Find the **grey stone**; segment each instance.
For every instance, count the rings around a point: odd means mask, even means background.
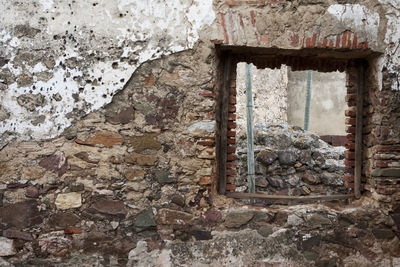
[[[268,186],[269,184],[266,178],[264,177],[256,177],[255,182],[256,186],[260,187],[264,187],[264,188]]]
[[[184,207],[185,205],[185,196],[180,194],[175,194],[171,196],[171,202],[181,207]]]
[[[204,132],[202,131],[208,132],[210,133],[215,131],[215,127],[216,123],[215,121],[202,121],[200,122],[196,122],[187,127],[187,130],[190,132]]]
[[[100,200],[96,201],[92,204],[91,209],[92,209],[99,213],[110,215],[114,215],[118,216],[125,217],[125,216],[127,212],[125,208],[125,206],[123,202],[118,200]]]
[[[52,215],[49,220],[49,224],[53,227],[57,228],[58,229],[63,229],[70,226],[74,226],[80,221],[80,217],[71,212],[61,213],[61,212]]]
[[[228,213],[225,219],[225,226],[229,228],[237,228],[246,224],[254,217],[254,212],[252,211],[239,211],[237,212],[232,212]]]
[[[312,153],[312,157],[315,162],[318,166],[323,166],[325,163],[325,159],[323,155],[323,154],[318,151],[316,151]]]
[[[291,165],[295,163],[298,158],[298,156],[295,151],[289,150],[283,150],[285,151],[280,151],[278,154],[279,162],[282,164],[287,165]]]
[[[257,229],[257,232],[261,235],[265,237],[267,237],[273,233],[273,227],[270,225],[264,225]]]
[[[18,38],[25,37],[32,38],[37,34],[41,32],[40,30],[29,26],[29,24],[23,24],[19,25],[16,25],[14,28],[14,33]]]
[[[155,170],[154,173],[154,175],[157,181],[161,184],[167,184],[174,183],[174,180],[170,176],[168,171],[162,170]]]
[[[6,238],[4,237],[0,237],[0,256],[2,257],[7,256],[11,256],[16,254],[17,252],[14,246],[14,241],[11,239]]]
[[[3,121],[9,118],[10,117],[10,113],[3,108],[1,104],[0,106],[0,121]]]
[[[318,184],[321,183],[320,175],[317,174],[311,171],[306,171],[303,176],[302,179],[305,183],[312,185]]]
[[[45,99],[43,95],[39,94],[23,94],[19,96],[18,95],[17,100],[18,104],[23,107],[30,111],[34,111],[36,108],[37,107],[41,107],[45,105]]]
[[[41,115],[35,118],[35,119],[31,121],[32,125],[37,126],[39,124],[43,123],[45,121],[46,117],[47,116]]]
[[[322,175],[322,179],[321,179],[323,184],[327,185],[340,186],[344,184],[343,175],[344,174],[338,173],[334,173],[324,172]]]
[[[371,173],[372,176],[376,176],[391,177],[400,177],[400,168],[375,168]]]
[[[19,239],[27,241],[32,241],[33,239],[32,235],[30,233],[17,230],[13,229],[8,229],[3,231],[3,236],[12,239]]]
[[[2,222],[8,224],[6,225],[12,226],[18,228],[23,228],[31,226],[36,225],[42,222],[42,217],[37,207],[37,202],[34,200],[30,200],[21,202],[0,207],[0,219],[2,219]]]
[[[313,229],[315,228],[319,228],[323,226],[324,225],[329,225],[333,223],[327,218],[319,214],[314,214],[307,220],[308,226],[309,227]]]
[[[391,229],[387,228],[374,228],[376,229],[372,229],[372,232],[377,239],[392,239],[395,235]]]
[[[269,151],[265,150],[267,151],[260,151],[257,156],[257,161],[258,161],[264,165],[266,166],[269,165],[275,161],[278,157],[278,156],[275,152]]]
[[[137,215],[136,218],[134,225],[136,227],[142,228],[146,228],[154,226],[156,226],[156,222],[155,221],[153,212],[151,207],[149,207]]]

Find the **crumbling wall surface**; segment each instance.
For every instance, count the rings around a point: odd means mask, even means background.
[[[400,220],[394,193],[388,196],[390,202],[386,207],[365,193],[360,201],[286,206],[260,202],[249,205],[238,204],[234,199],[216,194],[216,111],[219,91],[219,61],[214,44],[301,49],[327,44],[339,37],[338,52],[351,48],[385,53],[383,60],[370,60],[370,87],[366,95],[371,131],[365,131],[372,149],[385,145],[395,149],[399,142],[397,129],[398,93],[395,81],[398,51],[395,47],[399,40],[393,39],[393,44],[385,41],[385,33],[396,30],[398,22],[396,1],[362,1],[357,4],[342,4],[335,1],[261,1],[118,1],[81,2],[49,1],[27,2],[3,1],[0,14],[2,26],[1,35],[1,126],[7,137],[19,132],[21,140],[4,142],[0,151],[0,266],[145,266],[232,265],[335,266],[395,266],[400,264],[399,237]],[[390,161],[397,162],[397,149],[389,155],[395,155]],[[40,119],[35,127],[30,121],[42,115]],[[377,163],[371,151],[371,165]],[[396,174],[384,180],[396,181]]]

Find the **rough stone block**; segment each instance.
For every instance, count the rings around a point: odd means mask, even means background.
[[[68,193],[64,193],[58,194],[56,200],[55,199],[55,204],[59,210],[64,210],[74,208],[78,208],[82,206],[82,197],[80,193],[72,192]]]

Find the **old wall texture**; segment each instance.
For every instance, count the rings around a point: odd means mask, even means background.
[[[399,116],[400,11],[397,0],[340,1],[230,0],[187,1],[183,0],[163,1],[3,1],[0,14],[0,135],[0,266],[11,266],[250,266],[400,266],[400,261]],[[247,206],[216,192],[217,180],[216,140],[219,123],[216,114],[220,91],[220,55],[216,46],[228,49],[248,47],[248,54],[255,48],[297,51],[301,54],[317,50],[322,58],[326,52],[336,57],[361,57],[367,62],[367,90],[364,94],[363,193],[361,200],[283,206],[260,202]],[[346,112],[346,125],[354,125],[354,89],[358,82],[350,63],[348,69],[347,100],[351,107]],[[354,164],[353,142],[349,140],[345,164]],[[344,182],[347,190],[352,187],[352,175],[347,175]],[[350,138],[355,127],[348,127]]]

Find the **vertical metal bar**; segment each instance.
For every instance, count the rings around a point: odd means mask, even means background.
[[[248,151],[247,155],[248,177],[248,185],[250,193],[255,193],[255,173],[254,158],[253,125],[253,104],[251,76],[251,68],[250,64],[246,64],[246,98],[247,106],[246,104],[247,124],[247,151]]]
[[[306,95],[305,111],[304,120],[304,130],[309,130],[310,111],[311,102],[312,86],[312,70],[308,70],[307,75]]]
[[[362,128],[363,124],[362,120],[363,114],[363,95],[365,84],[365,79],[364,66],[360,63],[358,67],[358,73],[357,96],[356,107],[356,125],[355,148],[355,158],[354,189],[354,193],[356,198],[360,198],[361,194],[361,182],[362,160]]]
[[[227,160],[227,129],[228,117],[229,95],[229,91],[231,71],[232,59],[230,52],[227,52],[224,57],[223,74],[223,78],[221,92],[221,120],[220,125],[219,148],[218,146],[219,154],[219,181],[218,192],[221,194],[225,194],[226,190],[226,182]]]

